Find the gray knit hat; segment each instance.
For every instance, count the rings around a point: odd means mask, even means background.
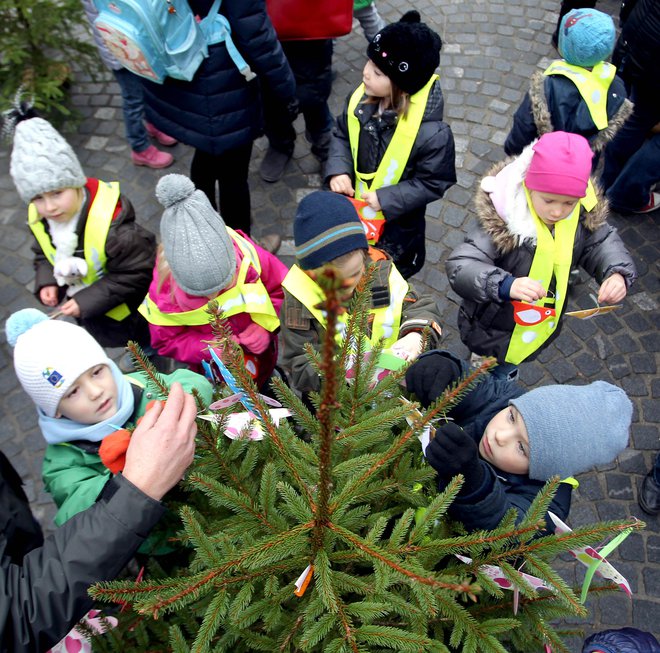
[[[18,123],[14,132],[13,145],[10,162],[10,174],[18,192],[24,202],[29,203],[39,194],[66,188],[82,188],[86,182],[86,177],[72,148],[53,126],[43,118],[32,118]]]
[[[195,189],[193,182],[186,176],[179,174],[170,174],[161,178],[156,187],[156,195],[160,203],[165,207],[160,226],[161,237],[166,259],[177,283],[186,293],[197,296],[208,296],[226,288],[236,271],[236,256],[233,243],[223,220],[213,208],[204,192]]]
[[[622,389],[603,381],[597,381],[585,386],[551,385],[534,389],[509,402],[517,408],[526,424],[529,440],[530,462],[529,476],[534,480],[544,481],[555,475],[565,478],[587,470],[596,465],[611,463],[627,445],[632,414],[632,403]]]

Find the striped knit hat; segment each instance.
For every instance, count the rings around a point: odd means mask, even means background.
[[[368,245],[364,229],[357,213],[351,202],[344,196],[330,191],[315,191],[303,199],[298,206],[294,223],[294,236],[297,262],[302,269],[314,269],[350,252],[361,249],[368,250]]]

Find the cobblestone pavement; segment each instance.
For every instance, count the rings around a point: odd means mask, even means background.
[[[659,212],[645,216],[611,217],[635,257],[641,276],[621,311],[589,321],[567,320],[563,334],[535,362],[521,366],[521,379],[528,386],[550,383],[581,383],[603,378],[626,389],[635,405],[631,444],[617,463],[581,476],[570,517],[572,526],[633,515],[646,519],[647,529],[628,538],[610,558],[629,580],[635,595],[632,601],[621,592],[589,600],[590,616],[580,624],[588,631],[630,625],[659,632],[660,610],[660,530],[658,518],[645,518],[637,503],[638,488],[658,448],[660,380],[657,375],[660,340],[658,329]],[[557,55],[549,43],[559,3],[555,0],[442,0],[418,0],[415,8],[442,34],[441,78],[446,100],[445,119],[451,126],[456,139],[458,182],[443,199],[429,206],[427,214],[427,264],[414,283],[437,298],[443,310],[447,347],[465,353],[455,330],[458,298],[449,288],[443,265],[447,254],[460,242],[473,217],[472,194],[480,176],[503,155],[502,146],[514,112],[533,73]],[[177,162],[165,172],[134,167],[130,162],[128,145],[124,139],[118,88],[109,74],[96,81],[77,80],[73,90],[73,103],[84,119],[69,137],[88,176],[121,180],[123,190],[134,204],[139,219],[157,233],[160,208],[153,194],[157,179],[167,172],[188,173],[191,151],[181,144],[172,149]],[[0,445],[26,480],[27,492],[40,519],[48,526],[54,510],[41,485],[40,468],[44,444],[38,429],[33,404],[17,384],[7,344],[0,346]],[[262,137],[255,145],[252,169],[253,235],[276,231],[286,239],[280,254],[287,264],[292,263],[292,220],[298,200],[321,184],[319,166],[303,136],[304,126],[299,118],[297,148],[281,183],[264,184],[256,173],[266,145]],[[8,174],[8,150],[0,149],[0,317],[3,321],[15,309],[37,305],[30,291],[33,274],[25,213]],[[334,67],[337,73],[330,105],[335,116],[339,112],[348,93],[358,83],[365,58],[365,40],[360,30],[336,41]],[[569,308],[590,307],[597,284],[585,278],[572,292]],[[385,19],[396,20],[407,7],[401,0],[381,0],[378,5]],[[570,582],[581,582],[583,570],[566,557],[555,564]],[[615,14],[616,0],[601,0],[598,7]]]

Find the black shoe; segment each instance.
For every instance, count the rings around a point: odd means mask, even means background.
[[[642,510],[646,513],[652,515],[656,515],[660,514],[660,487],[653,477],[653,471],[647,474],[643,480],[639,493],[638,502]]]
[[[311,144],[311,152],[319,161],[322,165],[328,159],[329,147],[332,135],[330,131],[324,133],[316,139],[313,138],[310,132],[306,129],[305,134],[306,141]]]
[[[271,183],[279,181],[283,176],[286,166],[292,155],[269,147],[261,163],[259,171],[261,178],[265,181]]]

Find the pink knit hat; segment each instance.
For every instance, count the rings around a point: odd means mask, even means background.
[[[559,131],[543,134],[533,147],[534,154],[524,180],[527,188],[531,190],[575,197],[584,197],[591,172],[593,154],[587,140],[581,135]]]

